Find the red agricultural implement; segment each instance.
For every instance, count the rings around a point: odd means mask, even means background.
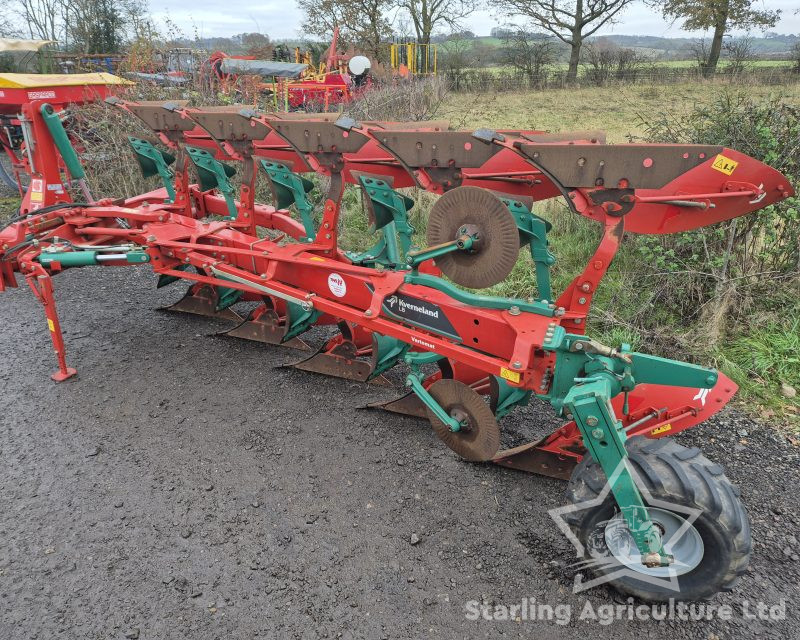
[[[73,203],[61,191],[58,203],[36,211],[24,209],[0,230],[0,287],[16,286],[15,273],[21,273],[43,304],[59,367],[54,380],[71,378],[53,295],[52,277],[67,268],[149,265],[158,276],[158,287],[185,280],[190,288],[172,310],[230,319],[230,336],[298,349],[309,349],[303,335],[314,326],[327,326],[332,337],[296,366],[305,370],[363,381],[385,382],[386,370],[404,364],[408,394],[382,408],[427,418],[442,441],[462,458],[571,480],[568,492],[577,506],[566,518],[596,569],[620,590],[652,600],[701,598],[732,587],[747,568],[751,546],[748,517],[720,466],[664,437],[692,428],[721,409],[735,393],[736,385],[716,370],[632,351],[627,345],[604,345],[583,333],[592,299],[625,233],[660,234],[690,230],[748,214],[794,193],[783,175],[738,151],[711,145],[607,145],[599,132],[550,135],[539,131],[450,131],[446,122],[356,122],[333,115],[266,114],[239,107],[191,108],[182,103],[140,103],[108,100],[151,126],[160,142],[130,138],[143,175],[161,178],[160,189],[120,201]],[[548,242],[549,222],[535,213],[535,203],[562,196],[572,213],[594,220],[603,230],[596,252],[563,292],[553,291],[549,274],[555,261]],[[502,450],[499,419],[536,399],[565,420],[563,426],[538,441]],[[360,188],[376,243],[365,252],[344,252],[338,242],[343,192],[348,188]],[[523,249],[536,267],[531,298],[513,299],[473,292],[499,283],[510,273]],[[439,196],[428,216],[426,247],[416,247],[406,187],[416,187]],[[308,197],[315,184],[306,174],[322,175],[327,189],[319,212]],[[273,205],[256,203],[254,195],[258,177],[269,185]],[[48,109],[41,101],[27,106],[32,114]],[[238,164],[241,186],[232,184]]]
[[[9,187],[17,189],[23,199],[21,210],[27,212],[68,199],[63,176],[66,171],[79,185],[86,199],[92,201],[82,168],[61,123],[67,105],[79,105],[104,99],[111,94],[111,87],[131,84],[109,73],[70,74],[32,74],[0,73],[0,142],[5,158],[0,158],[0,181]],[[55,141],[56,136],[64,149],[63,155],[58,152]],[[46,108],[37,111],[35,105],[46,104]]]

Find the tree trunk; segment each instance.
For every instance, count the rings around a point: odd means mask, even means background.
[[[567,82],[574,82],[577,80],[578,68],[580,60],[580,51],[582,43],[582,37],[579,32],[578,34],[573,34],[571,46],[571,50],[567,75]]]
[[[703,68],[703,73],[704,77],[710,77],[714,75],[717,67],[721,52],[723,40],[727,26],[728,10],[728,4],[726,1],[717,16],[714,33],[708,57]]]

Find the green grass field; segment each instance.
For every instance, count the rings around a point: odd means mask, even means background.
[[[659,111],[688,112],[697,104],[707,104],[731,85],[719,80],[663,86],[651,85],[625,85],[591,88],[493,93],[452,93],[448,97],[440,114],[450,119],[454,127],[475,128],[490,125],[494,128],[511,128],[538,129],[556,132],[575,130],[601,129],[607,132],[609,142],[626,142],[629,136],[643,135],[642,117]],[[800,107],[800,83],[778,87],[754,85],[741,89],[754,98],[765,99],[779,95]]]

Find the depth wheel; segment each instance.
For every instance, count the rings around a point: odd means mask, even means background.
[[[484,189],[471,186],[462,186],[447,192],[436,201],[429,216],[427,231],[427,244],[431,247],[454,241],[465,232],[475,236],[475,243],[472,249],[445,254],[435,259],[436,264],[446,276],[461,286],[478,289],[490,287],[504,280],[511,272],[519,256],[520,236],[514,217],[498,197]]]
[[[586,507],[564,515],[566,520],[585,549],[586,558],[598,576],[608,576],[608,583],[620,591],[648,601],[687,600],[705,599],[720,591],[730,591],[746,571],[752,550],[749,519],[739,498],[739,491],[725,476],[722,467],[706,459],[698,449],[682,447],[670,439],[652,440],[636,436],[626,442],[631,466],[646,489],[655,505],[648,504],[652,521],[661,529],[665,551],[675,556],[675,563],[668,568],[649,568],[641,563],[639,552],[610,492],[599,503],[599,497],[606,487],[607,479],[599,464],[587,454],[573,472],[567,491],[568,498],[576,505],[589,502]]]
[[[449,427],[436,417],[431,410],[426,407],[428,417],[436,434],[449,448],[467,461],[486,461],[494,457],[500,446],[500,431],[495,417],[490,408],[480,395],[464,383],[450,379],[442,379],[435,382],[429,387],[428,392],[449,415],[463,422],[464,426],[457,432],[451,431]]]

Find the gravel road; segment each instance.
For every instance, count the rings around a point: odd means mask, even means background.
[[[608,605],[627,601],[604,587],[573,595],[575,551],[546,512],[565,503],[563,482],[457,460],[421,421],[357,408],[395,395],[395,391],[276,367],[297,357],[298,352],[206,335],[224,326],[208,319],[155,312],[154,307],[178,298],[180,284],[157,292],[148,270],[82,269],[56,277],[57,295],[71,363],[80,377],[58,386],[47,378],[54,365],[42,310],[25,287],[0,296],[0,639],[209,639],[256,638],[572,638],[589,634],[596,638],[800,638],[798,548],[798,450],[774,431],[730,410],[679,439],[684,444],[701,446],[739,484],[753,523],[755,550],[750,572],[733,593],[715,597],[713,604],[731,606],[731,620],[677,621],[591,619],[608,615]],[[486,620],[469,614],[476,602],[511,605],[531,600],[554,609],[552,620]],[[510,430],[541,433],[553,422],[531,408],[518,413]],[[759,616],[758,603],[775,607],[771,615]]]

